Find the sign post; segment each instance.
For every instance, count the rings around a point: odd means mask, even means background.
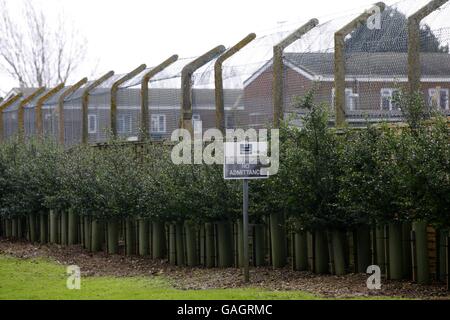
[[[249,259],[248,236],[248,228],[249,224],[248,211],[248,190],[249,180],[244,178],[243,183],[243,238],[244,248],[243,252],[244,256],[244,279],[247,284],[249,281]]]
[[[244,248],[243,252],[244,274],[244,279],[247,284],[249,281],[249,248],[248,239],[249,219],[248,215],[249,197],[249,179],[263,179],[268,178],[268,174],[267,170],[263,164],[261,164],[259,157],[262,153],[267,154],[267,142],[248,142],[244,141],[240,142],[225,143],[225,150],[224,154],[225,158],[224,165],[224,179],[229,180],[243,180],[243,242]]]

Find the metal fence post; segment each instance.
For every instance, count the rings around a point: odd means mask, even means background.
[[[45,87],[40,87],[35,91],[27,97],[21,101],[18,107],[18,133],[19,141],[23,143],[24,143],[25,139],[24,118],[24,110],[25,106],[38,96],[42,94],[45,90]]]
[[[367,22],[367,20],[374,14],[369,10],[363,13],[356,18],[334,34],[335,45],[334,67],[335,87],[335,108],[336,116],[335,125],[338,127],[344,125],[346,120],[345,111],[346,100],[345,91],[346,84],[345,83],[345,37],[360,26]],[[379,2],[374,5],[379,8],[380,12],[384,11],[386,6],[383,2]]]
[[[416,93],[420,90],[421,80],[421,74],[420,51],[421,44],[420,43],[420,22],[427,16],[436,10],[449,1],[450,0],[432,0],[426,5],[420,9],[408,18],[408,73],[409,93],[412,94]]]
[[[1,143],[4,139],[3,116],[3,111],[10,106],[20,99],[23,95],[22,93],[18,93],[0,105],[0,141]]]
[[[110,108],[111,131],[113,136],[116,137],[117,135],[117,123],[116,119],[117,105],[117,93],[119,89],[120,85],[131,79],[140,73],[145,70],[146,66],[147,65],[143,64],[138,67],[118,80],[112,85],[111,90],[111,103]]]
[[[150,79],[159,73],[178,60],[178,55],[173,55],[157,66],[153,68],[147,73],[143,76],[141,83],[141,130],[140,139],[141,141],[150,138],[150,129],[148,124],[148,120],[150,115],[149,108],[149,90],[148,86]]]
[[[287,47],[293,43],[298,40],[312,29],[316,27],[320,22],[316,19],[312,19],[305,24],[285,38],[278,44],[273,47],[273,117],[273,123],[275,128],[279,128],[280,122],[284,117],[283,106],[283,52]]]
[[[43,134],[42,113],[42,108],[45,102],[60,91],[60,90],[64,88],[64,83],[62,83],[50,90],[46,93],[40,98],[39,99],[36,106],[35,115],[35,119],[36,135],[41,136],[42,138]]]
[[[225,60],[226,60],[238,52],[244,47],[256,38],[256,34],[251,33],[235,45],[227,50],[217,58],[214,68],[215,70],[215,92],[216,114],[216,128],[220,130],[223,134],[225,133],[224,112],[224,96],[223,87],[222,66]]]
[[[224,46],[220,45],[211,50],[204,54],[185,66],[182,71],[181,76],[181,109],[182,117],[180,123],[180,128],[188,130],[193,137],[192,116],[192,76],[195,71],[204,65],[217,57],[221,54],[226,50]]]
[[[64,144],[65,143],[65,139],[64,106],[64,100],[73,93],[87,83],[88,79],[87,78],[83,78],[78,82],[70,87],[62,93],[58,100],[58,112],[59,120],[58,118],[59,124],[59,140],[60,144]]]
[[[90,92],[96,88],[114,75],[114,71],[109,71],[109,72],[90,84],[84,89],[82,97],[82,144],[87,144],[88,142],[88,112],[89,98]]]

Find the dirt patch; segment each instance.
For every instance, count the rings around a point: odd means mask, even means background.
[[[247,286],[243,281],[241,273],[238,269],[222,269],[184,268],[172,266],[163,260],[157,261],[142,257],[114,255],[108,255],[104,253],[89,253],[80,246],[64,247],[57,245],[34,245],[29,243],[0,240],[0,254],[10,255],[19,258],[35,258],[42,257],[49,258],[63,265],[74,264],[80,266],[83,276],[114,276],[118,277],[163,275],[169,279],[176,288],[184,290],[192,289],[197,290],[219,288],[239,288]],[[396,281],[382,280],[382,290],[372,291],[368,290],[366,286],[367,275],[361,274],[352,274],[344,276],[318,275],[307,272],[296,272],[287,268],[275,270],[268,268],[253,268],[250,272],[251,282],[248,286],[277,291],[294,290],[299,290],[331,298],[362,297],[397,297],[427,299],[450,299],[450,294],[442,284],[435,283],[431,285],[424,286],[405,281]]]

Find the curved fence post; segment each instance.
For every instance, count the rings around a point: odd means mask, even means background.
[[[65,142],[65,125],[64,120],[65,122],[64,113],[64,100],[73,93],[87,83],[88,79],[85,77],[70,87],[62,93],[58,100],[59,130],[59,140],[60,144],[64,144]]]
[[[344,125],[346,118],[346,114],[345,109],[346,105],[345,88],[346,87],[345,78],[346,69],[345,66],[345,37],[360,26],[366,23],[373,14],[372,10],[367,10],[345,26],[335,33],[334,37],[335,43],[334,68],[335,94],[335,108],[336,116],[335,125],[338,127]],[[374,5],[382,12],[385,10],[386,6],[382,1]]]
[[[20,99],[23,95],[22,93],[18,93],[0,105],[0,141],[1,143],[4,139],[3,116],[3,111],[10,106]]]
[[[238,52],[256,38],[256,33],[251,33],[235,45],[227,50],[221,55],[217,59],[214,66],[215,72],[215,92],[216,114],[216,128],[220,130],[223,134],[225,133],[224,112],[225,111],[224,102],[223,79],[222,74],[222,66],[225,60],[226,60]]]
[[[43,106],[46,101],[56,94],[62,89],[64,88],[64,83],[62,83],[50,90],[46,93],[40,98],[39,99],[36,106],[35,115],[35,119],[36,135],[43,137],[42,108]]]
[[[40,87],[35,91],[27,97],[21,101],[18,107],[18,133],[19,141],[23,143],[25,142],[25,138],[24,119],[24,110],[25,106],[38,96],[42,94],[45,90],[45,87]]]
[[[304,35],[317,26],[320,22],[316,19],[312,19],[285,38],[278,44],[273,47],[273,117],[273,123],[275,128],[278,128],[280,124],[280,120],[284,119],[283,104],[283,51],[290,45],[301,38]]]
[[[88,112],[89,98],[90,92],[96,88],[114,75],[114,71],[110,71],[104,75],[90,84],[84,89],[82,97],[82,144],[87,144],[89,139],[88,138],[89,131],[88,128]]]
[[[223,53],[227,49],[222,45],[220,45],[211,50],[204,54],[185,66],[182,71],[181,76],[181,109],[182,117],[180,123],[180,127],[189,131],[193,136],[192,117],[192,76],[194,72]]]
[[[408,73],[409,93],[414,94],[420,90],[421,80],[421,74],[420,51],[421,44],[420,41],[420,23],[423,19],[449,1],[450,0],[434,0],[431,1],[408,18]]]
[[[178,55],[173,55],[157,66],[153,68],[147,73],[143,76],[141,83],[141,130],[140,139],[141,141],[150,138],[150,129],[148,124],[148,120],[150,115],[149,110],[149,91],[148,84],[152,77],[153,77],[178,60]]]
[[[131,79],[140,73],[145,70],[146,66],[147,65],[143,64],[138,67],[129,73],[122,77],[113,84],[111,88],[111,107],[110,111],[111,131],[113,136],[116,137],[117,135],[117,123],[116,119],[117,107],[117,92],[119,89],[120,85]]]

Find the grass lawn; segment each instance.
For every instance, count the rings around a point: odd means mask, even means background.
[[[67,276],[65,267],[43,259],[29,260],[19,259],[0,255],[0,300],[11,299],[61,299],[65,300],[74,299],[88,300],[95,299],[138,299],[171,300],[183,299],[192,300],[232,300],[241,299],[256,300],[291,299],[302,300],[319,299],[321,298],[308,293],[296,291],[287,291],[279,292],[262,290],[253,288],[235,289],[200,290],[179,290],[172,287],[168,279],[160,276],[119,278],[113,277],[81,277],[81,290],[68,290],[66,286]]]

